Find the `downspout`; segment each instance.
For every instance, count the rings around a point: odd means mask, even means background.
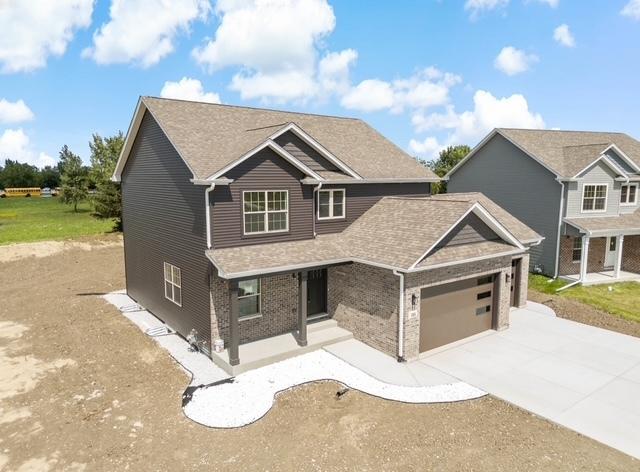
[[[216,184],[212,183],[205,191],[205,208],[206,224],[206,228],[207,248],[210,249],[212,248],[211,233],[211,227],[210,202],[209,195],[215,188]]]
[[[313,231],[313,235],[314,239],[315,239],[317,235],[316,228],[316,220],[317,210],[319,203],[318,197],[320,189],[322,188],[323,183],[319,182],[317,186],[314,190],[313,207],[313,216],[312,221]]]
[[[400,287],[399,294],[398,327],[398,349],[397,362],[405,362],[404,353],[404,290],[405,284],[404,273],[401,273],[394,269],[393,274],[399,276],[399,283]]]
[[[561,199],[558,220],[558,228],[556,245],[555,264],[554,276],[554,280],[559,277],[559,261],[560,253],[561,237],[562,219],[565,202],[565,185],[563,181],[557,180],[561,186]]]

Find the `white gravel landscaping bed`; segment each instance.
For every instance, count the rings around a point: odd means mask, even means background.
[[[302,384],[321,381],[336,381],[347,387],[381,398],[408,403],[436,403],[462,401],[482,397],[487,393],[464,382],[420,387],[396,385],[382,382],[324,350],[315,351],[243,373],[225,382],[207,386],[230,377],[203,354],[189,350],[189,345],[183,337],[173,334],[153,337],[192,377],[190,386],[205,385],[192,392],[191,399],[184,408],[184,413],[192,420],[206,426],[221,428],[241,427],[254,422],[264,416],[272,407],[277,394]],[[145,310],[141,310],[123,290],[105,295],[104,299],[115,306],[144,332],[150,328],[163,326],[162,322]]]

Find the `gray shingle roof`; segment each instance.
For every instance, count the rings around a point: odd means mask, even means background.
[[[623,133],[550,130],[538,130],[499,128],[497,131],[537,158],[561,177],[570,178],[596,159],[609,145],[614,144],[624,152],[636,165],[640,166],[640,142],[633,138]]]
[[[363,121],[356,119],[298,113],[177,100],[143,97],[142,101],[196,175],[196,179],[205,179],[236,160],[262,143],[270,136],[290,123],[295,123],[341,161],[365,179],[388,178],[437,178],[434,174]]]
[[[222,273],[229,278],[294,268],[311,267],[325,264],[352,261],[359,261],[407,271],[425,255],[426,251],[434,246],[477,202],[516,238],[523,243],[542,239],[539,235],[480,193],[469,193],[417,198],[407,197],[385,197],[367,211],[342,233],[322,236],[309,240],[209,250],[207,254]],[[492,241],[491,244],[479,243],[455,246],[429,254],[418,267],[425,268],[434,264],[454,262],[470,258],[516,250],[514,245]]]

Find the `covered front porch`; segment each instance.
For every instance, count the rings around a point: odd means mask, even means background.
[[[560,276],[574,283],[578,282],[584,285],[602,284],[629,281],[640,281],[640,230],[634,214],[615,217],[566,219],[565,241],[561,248],[561,267]]]

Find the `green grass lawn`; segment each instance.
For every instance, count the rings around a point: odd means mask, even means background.
[[[98,220],[90,215],[91,211],[90,205],[87,201],[80,204],[77,213],[73,212],[73,206],[61,204],[58,198],[25,198],[16,197],[0,199],[0,245],[21,242],[26,242],[42,240],[58,240],[90,235],[101,234],[112,231],[113,222],[109,220]]]
[[[634,282],[624,282],[611,284],[585,286],[577,285],[556,293],[557,289],[568,283],[560,280],[550,282],[548,278],[544,276],[531,274],[529,278],[529,288],[541,292],[574,299],[625,319],[640,322],[640,283]]]

